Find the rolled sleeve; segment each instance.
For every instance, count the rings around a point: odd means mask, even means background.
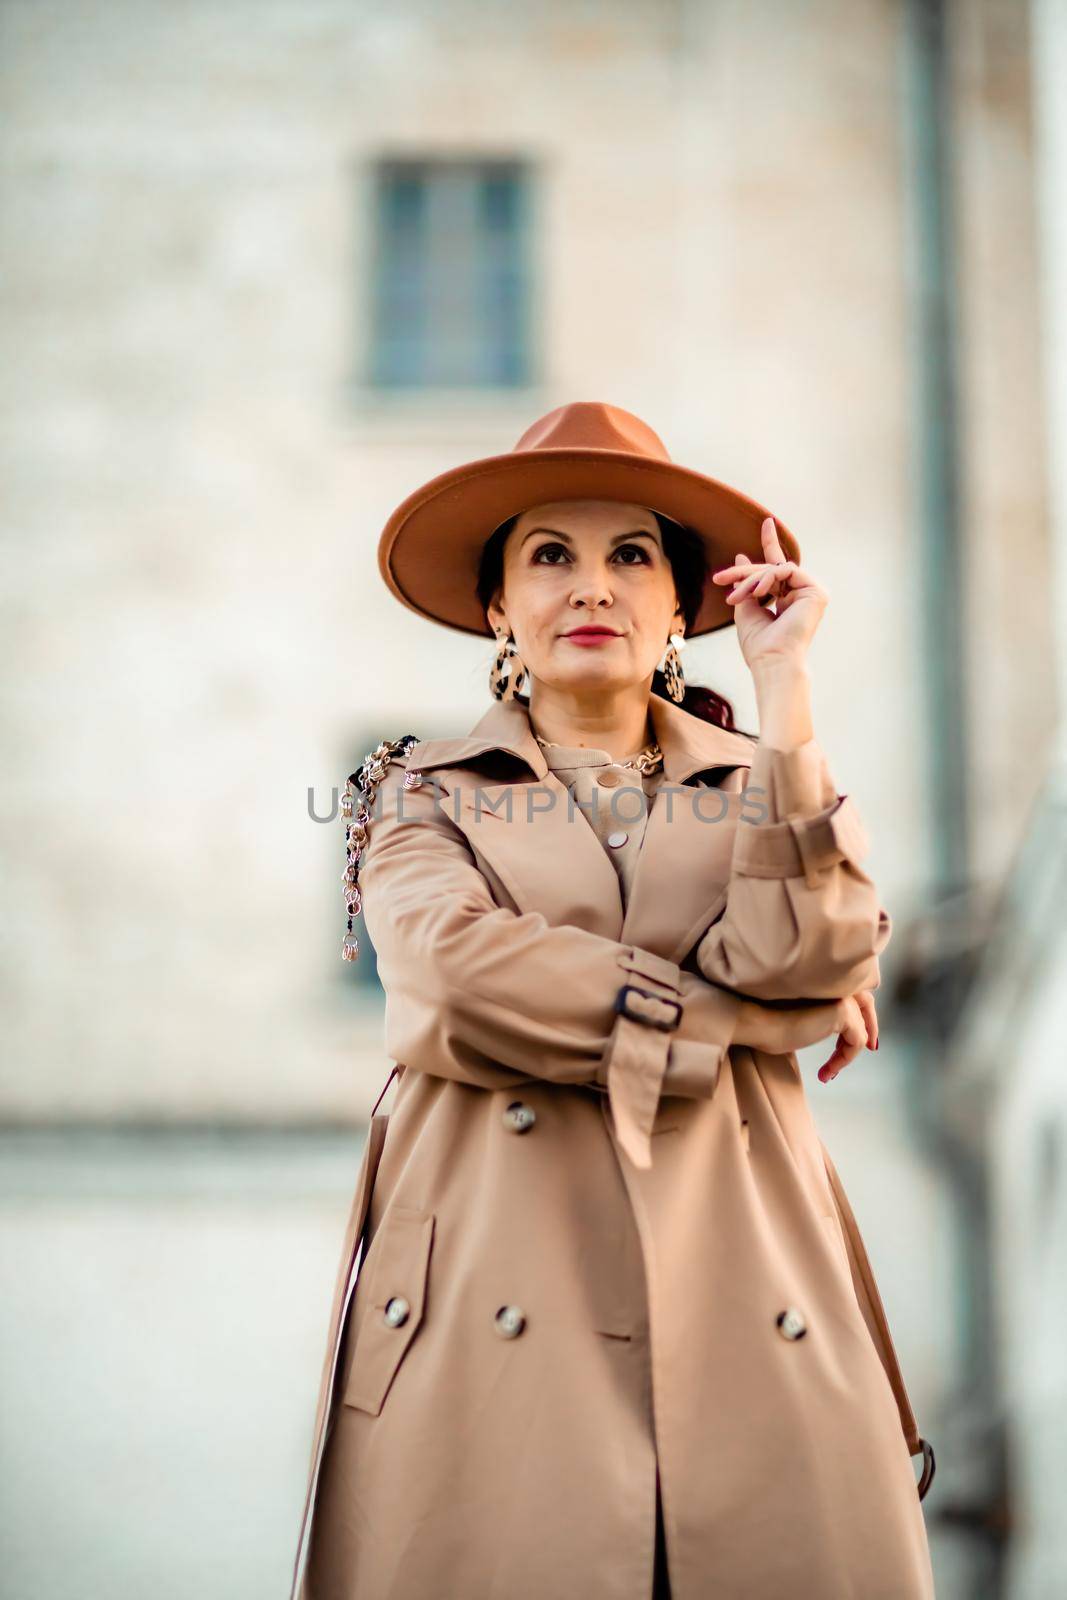
[[[820,873],[846,860],[859,864],[870,851],[866,829],[850,796],[838,794],[820,746],[812,739],[787,752],[759,745],[754,757],[749,783],[755,794],[766,795],[767,819],[747,817],[743,812],[738,825],[733,861],[734,870],[747,876],[778,877],[804,876],[809,887],[818,888]]]
[[[872,881],[860,865],[869,852],[868,836],[852,797],[838,793],[820,746],[813,738],[787,752],[761,743],[755,749],[736,831],[724,908],[697,948],[697,964],[704,977],[756,999],[814,1000],[845,997],[862,988],[875,989],[880,983],[879,958],[889,939],[893,925]]]

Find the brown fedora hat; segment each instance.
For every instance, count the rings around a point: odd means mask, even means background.
[[[465,463],[443,472],[411,493],[390,515],[379,541],[379,569],[392,594],[416,613],[457,630],[492,638],[492,631],[475,591],[479,562],[486,541],[503,521],[535,505],[580,497],[640,504],[694,530],[704,541],[711,569],[731,564],[740,550],[756,561],[765,560],[760,533],[768,509],[724,483],[673,462],[658,435],[635,414],[603,402],[573,402],[550,411],[527,429],[510,452]],[[690,638],[734,623],[733,609],[725,600],[726,588],[709,582]],[[778,535],[787,558],[799,562],[801,552],[794,534],[775,516]]]

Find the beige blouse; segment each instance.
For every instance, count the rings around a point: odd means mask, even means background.
[[[627,905],[636,860],[643,841],[648,814],[664,776],[662,768],[650,774],[619,765],[605,749],[551,745],[542,749],[549,768],[570,790],[574,798],[576,811],[581,811],[600,839],[619,878],[623,907]],[[632,752],[626,759],[633,759],[639,752]]]

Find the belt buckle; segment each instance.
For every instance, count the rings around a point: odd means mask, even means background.
[[[627,983],[620,988],[615,998],[614,1009],[617,1013],[630,1019],[666,1032],[674,1031],[679,1025],[683,1010],[682,1003],[679,999],[661,995],[634,984]],[[631,992],[665,1005],[675,1007],[675,1016],[669,1020],[655,1020],[627,1008],[626,995]]]

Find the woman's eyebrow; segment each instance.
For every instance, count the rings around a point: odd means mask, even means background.
[[[527,540],[537,534],[549,534],[569,542],[573,542],[571,535],[561,530],[539,526],[528,531],[520,542],[520,549]],[[612,545],[639,537],[644,537],[654,541],[656,537],[652,531],[647,529],[637,529],[614,535],[611,541]]]

